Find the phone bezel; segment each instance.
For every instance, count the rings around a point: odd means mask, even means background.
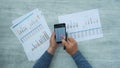
[[[65,33],[66,37],[65,35],[65,40],[67,40],[67,34],[66,29],[66,24],[65,23],[62,23],[58,24],[54,24],[54,32],[56,28],[58,28],[65,27]],[[55,41],[58,43],[62,43],[62,41]],[[56,36],[55,34],[55,38],[56,40]]]

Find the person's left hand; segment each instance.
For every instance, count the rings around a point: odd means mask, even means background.
[[[51,54],[53,55],[58,46],[57,42],[56,44],[55,36],[55,32],[52,32],[52,34],[50,40],[50,45],[47,51]]]

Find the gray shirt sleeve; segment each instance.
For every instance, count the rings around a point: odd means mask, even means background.
[[[73,56],[72,54],[72,57],[77,65],[78,67],[79,68],[92,68],[92,67],[88,62],[83,56],[80,52],[81,51],[77,51]]]
[[[33,67],[34,68],[49,68],[49,66],[51,62],[53,55],[52,55],[46,51],[42,56],[35,64]],[[78,67],[79,68],[92,68],[92,67],[88,62],[82,55],[78,50],[73,56],[72,54],[72,57],[77,65]]]
[[[33,67],[34,68],[49,68],[49,66],[51,62],[53,55],[52,55],[46,51],[42,56],[35,64]]]

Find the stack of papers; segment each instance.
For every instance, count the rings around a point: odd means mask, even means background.
[[[68,36],[70,36],[74,38],[75,39],[77,40],[75,41],[79,41],[77,42],[82,41],[92,39],[103,37],[103,34],[101,25],[100,20],[99,13],[98,9],[95,9],[87,11],[76,13],[65,15],[63,15],[58,17],[60,23],[66,23],[66,30],[68,34]]]
[[[12,22],[13,26],[12,24],[11,29],[17,37],[23,46],[25,52],[29,61],[34,61],[40,58],[47,49],[49,46],[49,41],[51,34],[51,33],[48,26],[42,13],[42,12],[37,9],[34,10],[23,16],[17,19]]]

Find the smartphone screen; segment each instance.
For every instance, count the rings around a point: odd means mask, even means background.
[[[66,39],[66,30],[65,23],[60,23],[62,24],[55,24],[54,27],[55,32],[56,36],[55,34],[56,41],[57,43],[61,43],[62,41],[62,37],[63,35]]]

